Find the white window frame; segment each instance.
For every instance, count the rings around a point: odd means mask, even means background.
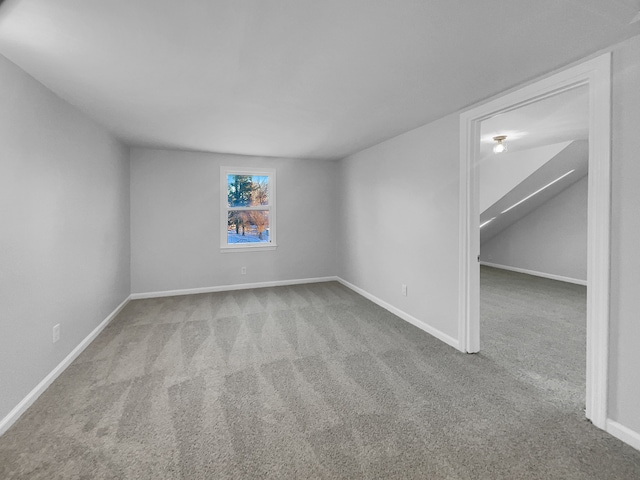
[[[221,166],[220,171],[220,246],[221,252],[237,252],[274,250],[277,248],[276,237],[276,173],[275,169],[236,167]],[[257,210],[269,212],[269,242],[260,243],[256,242],[247,243],[229,244],[227,230],[228,212],[233,210]],[[227,184],[227,179],[228,175],[242,175],[267,176],[269,184],[269,205],[256,207],[228,207]]]

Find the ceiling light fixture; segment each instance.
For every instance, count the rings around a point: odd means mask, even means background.
[[[502,153],[507,151],[507,146],[504,142],[504,140],[508,137],[505,135],[501,135],[493,137],[493,140],[497,142],[494,146],[493,148],[493,152],[497,154]]]
[[[507,212],[537,194],[570,174],[576,170],[574,169],[565,174],[546,185],[531,194],[510,207],[505,210],[500,213],[503,214]]]
[[[479,228],[482,228],[497,218],[498,217],[494,217],[489,220],[488,220],[481,224]]]

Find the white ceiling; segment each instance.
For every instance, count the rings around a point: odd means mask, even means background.
[[[554,150],[544,150],[544,146],[565,145],[560,152],[554,154],[549,158],[541,158],[543,164],[523,180],[512,186],[506,194],[480,214],[480,224],[494,219],[480,230],[481,243],[485,242],[565,189],[588,174],[589,88],[584,85],[512,110],[483,121],[481,125],[481,169],[484,162],[490,162],[493,172],[508,172],[516,164],[521,164],[524,170],[527,154],[543,155]],[[507,134],[508,153],[494,154],[491,149],[495,143],[492,136]],[[572,170],[573,172],[506,213],[502,211]],[[493,188],[494,183],[490,179],[479,188]]]
[[[480,225],[493,218],[495,219],[480,229],[480,238],[481,244],[533,211],[552,198],[588,174],[588,140],[576,140],[547,162],[481,214],[480,219]],[[540,192],[505,213],[501,213],[535,192]],[[543,190],[539,191],[545,185],[550,185]],[[569,175],[563,176],[571,171]]]
[[[88,0],[5,0],[0,7],[0,53],[115,133],[128,144],[255,155],[337,159],[465,107],[640,32],[640,23],[629,24],[640,9],[640,0],[482,0]]]
[[[589,107],[589,91],[588,86],[584,85],[518,108],[485,120],[481,124],[481,158],[494,155],[492,149],[496,142],[492,138],[498,135],[505,135],[509,153],[526,150],[537,147],[573,140],[584,140],[588,139]]]

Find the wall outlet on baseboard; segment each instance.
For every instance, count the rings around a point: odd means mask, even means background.
[[[403,296],[407,296],[407,285],[403,284],[402,285],[402,289],[401,287],[402,294]]]
[[[243,274],[243,275],[247,273],[247,268],[243,266],[242,268],[241,266],[241,272],[239,273]]]
[[[53,343],[55,343],[59,341],[60,337],[60,324],[53,325],[52,338]]]

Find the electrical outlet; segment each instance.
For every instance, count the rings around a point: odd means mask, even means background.
[[[52,338],[53,342],[54,343],[58,342],[60,338],[60,324],[57,324],[53,326]]]
[[[407,296],[407,285],[403,284],[402,287],[402,294],[403,296]]]
[[[247,272],[247,268],[243,266],[242,268],[241,266],[241,274],[245,275]]]

